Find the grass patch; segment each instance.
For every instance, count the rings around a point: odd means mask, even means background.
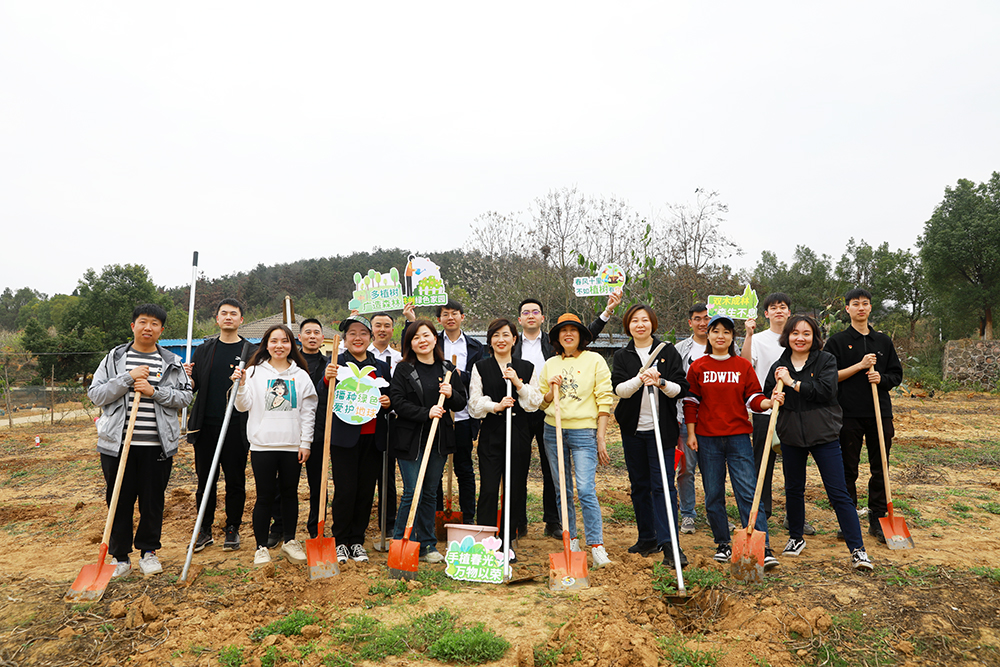
[[[526,498],[527,516],[529,524],[543,521],[543,498],[532,493],[528,493]]]
[[[561,652],[558,647],[547,647],[547,643],[543,642],[533,648],[534,663],[535,667],[556,667]]]
[[[219,653],[218,659],[220,664],[224,667],[241,667],[244,663],[243,648],[233,645],[229,645],[222,648]]]
[[[908,566],[904,568],[895,568],[892,572],[886,579],[886,583],[890,585],[901,586],[927,586],[932,584],[934,579],[938,578],[938,573],[935,567]]]
[[[833,511],[832,506],[828,498],[819,498],[813,502],[817,507],[824,510]]]
[[[428,647],[427,656],[443,662],[466,664],[479,664],[499,660],[510,647],[510,643],[490,630],[485,628],[483,623],[479,623],[475,627],[463,629],[445,634]]]
[[[391,604],[393,596],[407,592],[406,582],[402,580],[394,580],[392,581],[380,581],[370,586],[368,591],[370,598],[364,601],[364,607],[369,608]]]
[[[610,506],[612,513],[608,520],[613,523],[635,523],[636,519],[634,509],[631,503],[612,503]]]
[[[1000,503],[994,502],[989,502],[978,505],[982,509],[987,512],[996,515],[1000,515]]]
[[[721,585],[725,579],[725,575],[721,572],[714,570],[708,570],[697,568],[692,568],[684,571],[683,575],[686,589],[690,590],[699,589],[708,589]],[[674,595],[678,593],[677,586],[676,573],[674,569],[665,567],[662,563],[655,563],[653,570],[653,589],[665,595]]]
[[[980,566],[972,567],[970,571],[974,574],[988,579],[1000,585],[1000,568],[992,568]]]
[[[717,649],[709,651],[698,649],[690,649],[686,645],[688,638],[681,636],[661,636],[658,640],[663,656],[666,660],[667,664],[688,667],[717,667],[723,654],[721,650]]]
[[[971,518],[971,513],[972,507],[969,505],[961,502],[957,502],[952,504],[951,508],[955,515],[963,519],[967,519]]]
[[[283,618],[251,632],[250,639],[256,642],[262,641],[266,637],[270,635],[280,635],[289,636],[301,634],[301,630],[304,626],[316,624],[320,621],[319,617],[314,614],[297,609]]]

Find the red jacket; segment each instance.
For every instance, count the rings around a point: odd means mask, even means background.
[[[753,428],[747,413],[748,406],[755,411],[760,411],[760,404],[765,399],[755,372],[750,362],[739,356],[718,360],[707,354],[691,364],[687,376],[690,387],[688,395],[684,400],[685,423],[695,423],[695,434],[704,436],[718,437],[752,433]]]

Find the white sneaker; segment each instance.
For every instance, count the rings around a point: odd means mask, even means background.
[[[155,552],[149,551],[139,560],[139,568],[142,574],[146,576],[162,573],[162,567]]]
[[[254,558],[254,567],[260,567],[272,561],[269,551],[266,546],[262,546],[257,549]]]
[[[338,544],[336,548],[337,556],[337,560],[339,564],[345,564],[350,557],[347,545],[343,544]]]
[[[429,551],[419,558],[421,561],[433,564],[443,563],[445,561],[445,557],[438,551],[435,549]]]
[[[592,556],[595,568],[599,568],[609,564],[612,562],[608,556],[605,548],[603,545],[600,545],[592,547]]]
[[[696,531],[695,520],[691,517],[683,517],[681,521],[680,532],[682,534],[694,534]]]
[[[111,563],[115,567],[111,577],[114,578],[127,574],[131,569],[131,564],[129,560],[119,561],[113,557]]]
[[[306,556],[299,542],[293,539],[284,543],[281,548],[281,553],[290,563],[298,565],[305,564],[307,560]]]
[[[368,562],[369,558],[367,553],[362,544],[354,544],[349,547],[351,559],[357,562]]]
[[[579,538],[575,538],[570,541],[570,548],[571,552],[580,552],[581,550],[579,544]]]

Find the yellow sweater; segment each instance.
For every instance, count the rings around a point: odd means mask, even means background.
[[[564,429],[596,429],[598,413],[610,413],[613,402],[613,393],[610,371],[606,361],[599,354],[586,350],[576,357],[564,357],[557,355],[547,360],[539,375],[539,389],[544,396],[548,391],[548,378],[561,374],[560,400],[561,424]],[[555,414],[554,403],[544,407],[546,413],[545,422],[555,427]]]

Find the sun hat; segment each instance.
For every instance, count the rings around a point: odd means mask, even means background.
[[[558,318],[557,322],[551,329],[549,333],[550,342],[555,343],[558,338],[558,333],[560,329],[566,326],[574,326],[579,330],[582,343],[588,343],[593,340],[593,336],[589,329],[583,325],[579,317],[571,313],[565,313]]]

